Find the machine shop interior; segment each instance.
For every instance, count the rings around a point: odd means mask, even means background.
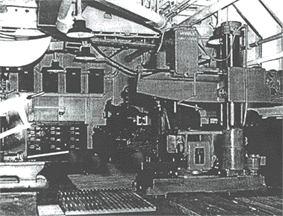
[[[283,48],[283,3],[278,0],[41,0],[0,0],[0,215],[204,215],[282,215],[282,186]]]

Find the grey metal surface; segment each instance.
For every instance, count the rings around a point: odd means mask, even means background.
[[[183,178],[159,179],[153,179],[153,187],[148,189],[146,192],[147,195],[151,195],[155,196],[160,195],[166,195],[169,193],[175,193],[198,192],[229,192],[234,191],[255,190],[264,189],[265,187],[264,177],[259,175],[254,176],[250,176],[230,177],[205,176],[193,176],[187,179]]]
[[[0,189],[6,189],[27,188],[42,188],[46,186],[47,186],[47,181],[45,177],[40,175],[38,177],[38,173],[44,168],[45,162],[1,162],[0,165]]]
[[[256,193],[248,192],[244,194],[238,194],[236,193],[229,196],[226,194],[209,194],[205,193],[191,194],[184,194],[170,197],[170,205],[177,208],[185,214],[190,215],[282,215],[282,196],[276,195],[272,195],[267,196],[263,193],[259,195]]]
[[[230,130],[228,130],[224,132],[224,136],[223,157],[223,162],[222,169],[227,170],[225,169],[234,170],[243,170],[245,165],[245,154],[244,143],[243,130],[240,128],[233,128]]]

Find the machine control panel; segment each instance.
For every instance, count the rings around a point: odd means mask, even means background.
[[[68,122],[64,123],[50,122],[41,123],[37,124],[28,130],[27,141],[27,155],[33,155],[41,153],[48,153],[52,152],[65,151],[73,149],[77,150],[86,149],[86,125],[82,123],[76,123]]]

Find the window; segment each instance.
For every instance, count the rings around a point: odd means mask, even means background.
[[[33,67],[22,70],[22,71],[19,72],[19,91],[22,92],[33,92],[34,90],[34,80],[33,71]]]
[[[47,72],[48,68],[44,68],[42,69],[43,79],[42,78],[43,86],[43,91],[47,93],[50,92],[58,92],[58,75],[57,73]]]
[[[78,68],[67,68],[66,81],[66,92],[69,93],[80,93],[81,91],[81,70]]]
[[[104,70],[102,69],[90,69],[90,72],[88,78],[88,83],[89,93],[96,93],[100,94],[104,93]]]

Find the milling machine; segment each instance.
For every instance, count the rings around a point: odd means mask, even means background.
[[[196,29],[185,27],[178,27],[165,33],[163,44],[155,59],[156,70],[145,76],[139,76],[129,82],[129,86],[122,92],[124,102],[118,106],[111,105],[111,101],[108,101],[105,110],[107,121],[104,132],[111,137],[114,148],[105,155],[122,167],[139,171],[135,183],[136,189],[148,195],[164,195],[168,193],[191,192],[224,192],[238,190],[257,190],[265,187],[265,181],[261,171],[266,164],[266,155],[253,150],[249,146],[253,146],[258,149],[262,148],[262,143],[253,144],[247,131],[249,126],[255,124],[256,119],[261,119],[258,113],[264,107],[262,113],[272,113],[276,116],[282,116],[282,108],[278,99],[282,92],[282,72],[278,71],[271,79],[270,72],[258,67],[247,68],[247,50],[243,49],[248,43],[245,36],[247,26],[235,21],[223,22],[214,32],[208,42],[208,46],[215,50],[216,56],[211,58],[216,62],[216,67],[199,67],[198,49],[200,37]],[[147,71],[147,67],[140,69],[140,73]],[[277,91],[268,79],[277,86]],[[124,160],[132,156],[133,160]],[[130,166],[136,162],[136,167]],[[252,104],[253,108],[248,108]],[[267,106],[273,104],[271,108]]]
[[[258,66],[251,67],[247,61],[249,45],[249,26],[229,19],[222,23],[220,18],[213,15],[222,9],[230,6],[238,0],[206,1],[135,1],[95,0],[91,1],[53,0],[38,0],[17,1],[4,0],[0,5],[0,44],[1,88],[10,91],[15,86],[22,95],[28,92],[47,92],[44,96],[35,100],[30,107],[29,122],[36,125],[28,132],[25,144],[26,157],[36,160],[47,155],[59,155],[59,160],[65,160],[60,154],[69,154],[69,149],[81,155],[81,150],[89,149],[99,155],[105,162],[111,160],[118,168],[138,173],[135,183],[135,189],[150,195],[162,195],[172,192],[255,190],[265,186],[264,176],[260,173],[265,164],[266,156],[260,152],[250,150],[251,138],[246,132],[249,124],[254,124],[253,119],[249,123],[250,115],[256,112],[255,118],[282,117],[282,71],[268,71]],[[21,13],[21,20],[12,13]],[[210,17],[217,27],[211,27]],[[278,39],[281,35],[277,35],[268,40]],[[28,125],[27,121],[22,114],[21,119]],[[193,26],[202,22],[199,28]],[[30,50],[30,55],[26,55],[26,50]],[[190,13],[184,15],[184,10]]]

